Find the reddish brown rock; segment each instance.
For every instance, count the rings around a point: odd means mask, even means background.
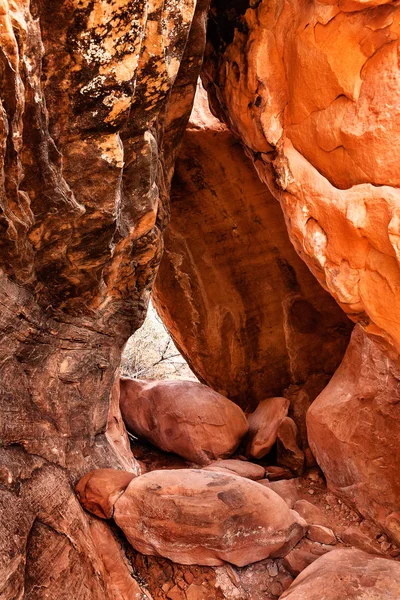
[[[280,202],[293,245],[314,274],[352,319],[358,322],[373,336],[378,336],[398,354],[400,350],[400,321],[392,316],[400,313],[400,284],[399,251],[400,230],[399,205],[399,143],[400,121],[398,107],[399,86],[398,43],[400,31],[399,6],[396,2],[331,0],[325,2],[296,0],[261,2],[256,5],[251,0],[232,6],[216,0],[212,4],[205,65],[203,77],[211,98],[213,109],[239,137],[252,158],[261,178]]]
[[[222,460],[211,463],[205,467],[206,470],[223,472],[241,476],[253,480],[262,480],[265,476],[265,468],[260,465],[247,461],[229,459],[227,460]]]
[[[176,150],[189,115],[204,46],[206,5],[203,1],[174,3],[120,0],[93,2],[70,0],[43,1],[5,0],[0,7],[0,174],[0,426],[2,482],[0,488],[0,595],[2,599],[110,600],[106,570],[72,486],[84,473],[97,468],[123,468],[134,472],[136,468],[119,415],[113,409],[113,391],[123,346],[130,335],[142,322],[162,251],[162,234],[168,219],[168,197]]]
[[[400,480],[398,476],[398,466],[400,459],[400,442],[398,434],[400,426],[400,368],[386,356],[375,342],[369,339],[358,326],[354,332],[343,362],[329,384],[309,409],[307,417],[310,446],[327,479],[328,485],[339,495],[354,504],[363,515],[371,517],[395,540],[400,543],[400,515],[396,514],[400,500]]]
[[[302,571],[285,593],[281,596],[281,600],[327,600],[336,600],[340,599],[353,600],[397,600],[400,596],[400,564],[390,560],[371,555],[359,550],[345,549],[338,549],[323,555],[311,565]]]
[[[277,461],[278,465],[288,468],[296,475],[301,475],[303,471],[305,459],[304,454],[299,447],[300,441],[296,424],[290,417],[285,417],[280,424],[277,431]]]
[[[106,591],[109,595],[110,600],[152,600],[151,596],[141,588],[135,579],[131,568],[120,544],[112,533],[109,527],[103,522],[93,518],[89,520],[90,531],[92,535],[96,549],[104,565],[104,577],[106,585]]]
[[[323,544],[332,545],[336,544],[336,537],[334,533],[330,528],[321,525],[313,524],[309,524],[307,531],[307,537],[311,540],[318,543]]]
[[[299,479],[288,479],[290,480],[270,481],[265,480],[258,482],[260,483],[269,489],[270,489],[276,493],[285,501],[289,508],[293,508],[295,504],[299,499]]]
[[[241,409],[231,401],[204,385],[195,382],[183,381],[151,381],[122,379],[120,383],[121,389],[120,405],[123,417],[128,429],[133,433],[149,441],[162,450],[175,453],[198,464],[206,464],[217,458],[229,457],[240,443],[248,428],[245,416]]]
[[[115,502],[125,490],[130,482],[136,476],[128,472],[111,469],[99,469],[90,472],[80,479],[75,489],[78,498],[85,509],[99,517],[107,519],[111,518],[113,514],[113,509]]]
[[[340,538],[348,545],[356,547],[366,552],[374,554],[381,554],[382,550],[379,543],[364,532],[358,526],[352,525],[340,532]]]
[[[259,459],[269,453],[276,440],[278,430],[280,425],[287,414],[289,407],[289,402],[286,398],[280,397],[273,397],[261,401],[254,412],[248,416],[249,430],[247,438],[247,442],[246,451],[249,456]]]
[[[153,294],[156,307],[178,346],[199,378],[246,409],[254,410],[258,402],[270,396],[281,395],[289,384],[303,384],[314,373],[333,373],[340,361],[347,343],[350,324],[330,297],[317,283],[294,250],[288,238],[282,212],[279,205],[259,178],[241,146],[224,125],[211,115],[204,97],[198,92],[194,111],[179,154],[172,189],[171,222],[166,233],[165,250]]]
[[[293,473],[287,469],[282,467],[274,466],[267,466],[265,469],[265,474],[269,481],[278,481],[282,479],[288,480],[293,478]]]
[[[290,510],[278,495],[257,483],[241,477],[202,470],[179,470],[175,471],[154,471],[133,480],[114,506],[114,519],[134,548],[145,554],[163,556],[181,564],[221,565],[225,561],[241,566],[272,556],[279,556],[286,553],[303,536],[305,523],[297,514]]]
[[[329,526],[330,522],[326,515],[322,511],[319,507],[315,505],[304,499],[300,499],[295,503],[293,507],[296,512],[298,512],[308,524],[313,524],[318,525]]]

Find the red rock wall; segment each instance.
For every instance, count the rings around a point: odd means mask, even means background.
[[[246,408],[254,409],[258,402],[271,395],[280,394],[291,384],[301,384],[314,374],[332,374],[340,362],[348,340],[350,324],[330,295],[325,292],[296,253],[287,234],[284,218],[279,204],[259,178],[251,162],[245,155],[242,147],[225,126],[210,114],[203,91],[199,87],[194,111],[179,152],[171,195],[171,220],[165,235],[165,251],[153,292],[155,304],[174,339],[198,377],[212,387]]]
[[[114,383],[124,342],[142,322],[162,250],[162,234],[168,215],[168,194],[176,148],[189,116],[204,46],[206,5],[202,2],[152,2],[64,0],[2,1],[0,8],[0,68],[1,87],[0,128],[0,446],[1,459],[0,590],[1,600],[27,599],[76,600],[128,598],[127,590],[114,591],[124,569],[128,580],[132,577],[126,563],[114,568],[90,531],[89,522],[70,487],[77,477],[93,467],[121,467],[133,471],[137,470],[120,417]],[[115,540],[113,552],[118,554],[119,545]],[[113,427],[106,433],[108,420]]]

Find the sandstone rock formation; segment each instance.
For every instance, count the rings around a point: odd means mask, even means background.
[[[350,317],[398,353],[400,349],[400,323],[396,315],[400,314],[399,224],[399,121],[398,103],[400,78],[398,65],[399,9],[398,2],[351,0],[310,1],[294,0],[236,3],[232,6],[215,0],[211,7],[205,67],[203,77],[214,110],[242,140],[262,179],[280,202],[292,242],[313,273]]]
[[[289,408],[289,402],[286,398],[280,397],[273,397],[262,400],[256,409],[248,418],[249,428],[246,451],[249,456],[256,458],[261,458],[269,453],[276,440],[278,430],[282,422],[286,416]]]
[[[305,459],[304,453],[299,448],[300,441],[297,427],[294,421],[289,417],[285,417],[279,425],[276,436],[277,452],[277,464],[283,467],[289,468],[295,475],[301,475],[303,471]]]
[[[163,556],[181,564],[220,565],[225,561],[241,566],[273,556],[283,556],[303,536],[306,524],[295,512],[291,511],[278,495],[256,482],[238,476],[193,469],[154,471],[133,479],[125,491],[114,504],[114,519],[134,548],[145,554]]]
[[[322,373],[325,377],[316,391],[320,391],[339,364],[347,343],[350,328],[347,320],[330,297],[317,283],[296,253],[287,235],[284,219],[279,205],[259,178],[241,146],[223,124],[212,116],[200,89],[196,96],[196,104],[180,150],[171,192],[171,221],[165,235],[165,250],[154,290],[154,303],[178,346],[199,378],[246,409],[254,410],[258,402],[269,396],[282,394],[289,384],[302,384],[313,374]]]
[[[230,459],[226,460],[221,460],[213,462],[203,468],[212,471],[216,471],[228,473],[241,476],[253,480],[262,480],[265,476],[265,468],[260,465],[247,461],[241,460]]]
[[[340,496],[353,503],[362,514],[369,516],[382,526],[393,539],[400,543],[400,481],[398,475],[398,467],[400,459],[400,442],[398,433],[400,426],[400,368],[357,326],[354,332],[343,362],[326,388],[312,405],[307,416],[310,445],[327,479],[329,486]]]
[[[344,599],[349,600],[398,600],[400,593],[400,564],[396,562],[365,553],[359,550],[341,549],[330,552],[321,557],[303,571],[295,580],[289,588],[280,598],[284,600],[332,600]]]
[[[131,432],[150,441],[159,448],[167,452],[173,452],[200,465],[206,464],[217,458],[229,457],[237,447],[248,429],[246,417],[240,407],[211,389],[199,383],[188,381],[153,381],[121,379],[120,384],[121,391],[120,404],[124,421]]]
[[[1,80],[0,142],[1,177],[0,216],[0,424],[1,454],[0,595],[3,600],[27,599],[102,600],[112,598],[104,564],[72,487],[78,477],[96,467],[122,467],[135,473],[137,466],[127,444],[120,438],[124,431],[118,415],[109,408],[122,348],[127,338],[141,324],[162,249],[162,234],[168,215],[168,194],[176,149],[189,115],[204,46],[206,4],[202,1],[135,3],[124,0],[89,2],[66,0],[31,2],[4,0],[0,8]],[[109,437],[106,433],[108,420],[113,427]]]
[[[136,475],[125,471],[120,471],[113,469],[98,469],[88,473],[83,477],[79,481],[75,488],[79,500],[85,509],[99,517],[107,519],[112,518],[114,505],[116,501],[125,490],[130,482]]]

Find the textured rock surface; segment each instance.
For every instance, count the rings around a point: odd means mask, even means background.
[[[276,440],[279,427],[286,416],[289,408],[289,400],[282,397],[273,397],[262,400],[257,407],[255,411],[248,416],[249,429],[246,448],[247,455],[256,458],[261,458],[269,453]]]
[[[99,469],[90,472],[80,479],[75,488],[78,498],[85,509],[99,517],[107,519],[112,517],[114,505],[119,496],[123,493],[130,482],[136,475],[125,471],[120,471],[113,469]]]
[[[328,600],[335,600],[342,598],[348,600],[374,600],[378,599],[397,600],[400,595],[400,564],[396,562],[368,554],[359,550],[349,550],[339,549],[331,552],[321,557],[301,573],[285,593],[281,596],[282,600]]]
[[[206,464],[217,458],[229,457],[237,447],[248,429],[246,417],[240,407],[211,389],[199,383],[188,381],[153,381],[121,379],[120,384],[121,391],[120,404],[124,421],[131,432],[149,441],[162,450],[175,453],[198,464]]]
[[[303,471],[305,458],[303,453],[299,447],[300,441],[297,427],[294,421],[289,417],[285,417],[280,424],[277,431],[277,465],[288,468],[297,475],[300,475]]]
[[[354,504],[362,514],[369,516],[382,526],[393,539],[400,543],[400,481],[398,475],[398,466],[400,459],[400,442],[398,433],[400,426],[400,370],[360,328],[356,326],[343,362],[329,384],[313,404],[307,414],[310,445],[327,479],[329,485],[335,492]]]
[[[398,106],[400,76],[398,64],[399,3],[377,0],[373,2],[332,0],[322,2],[297,0],[225,3],[216,0],[212,4],[204,78],[215,111],[243,141],[262,179],[281,204],[291,238],[298,252],[321,283],[334,297],[351,318],[359,322],[371,335],[377,335],[398,352],[400,348],[399,242],[400,236],[399,199],[399,140],[400,120]]]
[[[288,508],[286,504],[278,495],[257,483],[238,476],[193,469],[172,471],[154,471],[134,479],[114,505],[114,519],[134,548],[145,554],[163,556],[182,564],[221,565],[225,561],[241,566],[273,556],[283,556],[304,534],[305,523],[299,516]]]
[[[1,94],[0,123],[0,421],[1,454],[0,595],[2,599],[56,600],[102,600],[111,598],[102,561],[72,487],[78,477],[94,468],[109,466],[135,471],[137,466],[131,454],[115,404],[113,387],[123,345],[142,320],[162,249],[162,233],[168,214],[168,192],[176,148],[189,114],[204,42],[204,4],[192,2],[132,2],[125,0],[91,2],[68,0],[30,2],[5,0],[0,7],[0,62]],[[113,426],[109,436],[105,433],[108,422]]]
[[[265,468],[260,465],[248,461],[229,459],[227,460],[221,460],[210,463],[208,466],[204,467],[206,470],[219,471],[241,476],[253,480],[259,480],[265,478]]]
[[[314,373],[324,373],[325,379],[315,393],[320,391],[341,360],[349,336],[349,324],[335,303],[316,281],[296,254],[288,237],[280,206],[259,179],[249,159],[244,155],[242,147],[222,123],[212,117],[200,90],[197,95],[195,108],[178,157],[171,195],[171,222],[167,229],[165,241],[166,248],[155,285],[154,302],[175,341],[199,378],[246,409],[254,409],[259,401],[269,396],[282,394],[289,384],[303,383]]]

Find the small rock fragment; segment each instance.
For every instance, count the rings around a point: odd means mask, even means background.
[[[286,417],[289,407],[289,400],[282,397],[272,397],[261,401],[254,412],[248,416],[249,431],[247,438],[247,444],[246,451],[248,455],[254,458],[261,458],[269,453],[276,440],[278,429],[282,421]]]

